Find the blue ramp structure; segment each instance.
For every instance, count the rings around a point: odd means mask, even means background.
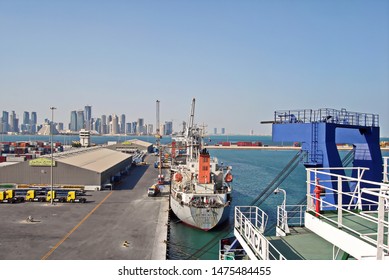
[[[377,182],[382,181],[382,167],[383,163],[380,146],[379,117],[377,114],[350,112],[345,109],[338,110],[325,108],[316,110],[309,109],[276,111],[274,115],[274,120],[272,126],[272,138],[274,142],[301,142],[301,148],[304,153],[303,164],[308,168],[321,168],[327,172],[331,169],[331,172],[341,175],[346,175],[344,169],[335,169],[343,167],[341,158],[339,154],[337,145],[344,144],[352,145],[354,154],[353,167],[358,167],[367,168],[363,174],[363,179]],[[321,195],[323,200],[336,204],[337,200],[336,192],[328,192]],[[319,179],[321,184],[328,184],[327,188],[338,189],[337,183],[331,182],[331,178],[327,178],[323,175]],[[356,186],[344,182],[342,186],[343,192],[353,192]],[[356,178],[361,175],[358,170],[353,168],[351,176]],[[367,199],[372,199],[366,196],[361,199],[368,205]],[[360,188],[367,188],[372,187],[367,184],[362,184]],[[348,203],[346,196],[343,203]],[[314,191],[311,186],[311,193]]]

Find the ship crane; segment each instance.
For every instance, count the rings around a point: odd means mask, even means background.
[[[191,160],[193,157],[193,139],[194,121],[195,102],[195,98],[192,99],[190,118],[189,116],[189,121],[188,125],[186,129],[187,129],[186,133],[186,137],[192,143],[187,143],[187,146],[189,146],[189,150],[187,154],[188,154]]]

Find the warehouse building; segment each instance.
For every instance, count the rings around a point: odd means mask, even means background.
[[[53,185],[71,186],[83,186],[87,189],[97,190],[107,183],[117,179],[122,174],[127,173],[132,163],[132,156],[128,154],[123,153],[110,149],[99,147],[78,149],[62,153],[54,154],[53,175]],[[46,157],[42,157],[28,161],[18,162],[11,164],[0,165],[0,183],[22,184],[33,185],[50,185],[51,179],[51,156]]]
[[[153,144],[148,142],[136,139],[132,139],[134,140],[128,140],[120,143],[116,143],[112,145],[107,146],[107,148],[114,150],[119,151],[126,153],[135,153],[138,151],[147,151],[148,153],[152,153],[154,149]]]

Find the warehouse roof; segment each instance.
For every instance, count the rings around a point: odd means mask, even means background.
[[[137,139],[133,139],[135,140],[128,140],[122,143],[122,144],[129,143],[140,146],[146,147],[146,148],[154,144],[152,144],[152,143],[144,141]]]
[[[120,163],[127,159],[131,158],[131,156],[123,153],[108,149],[102,148],[89,148],[87,149],[83,149],[78,152],[69,153],[65,156],[60,155],[55,157],[55,160],[59,162],[71,165],[90,170],[100,173]]]

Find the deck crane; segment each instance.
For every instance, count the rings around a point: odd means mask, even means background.
[[[195,98],[192,99],[190,115],[188,124],[186,128],[186,139],[189,139],[189,141],[193,141],[194,125],[194,120],[195,102]],[[187,153],[192,160],[193,154],[193,143],[187,143],[187,146],[189,150]]]

